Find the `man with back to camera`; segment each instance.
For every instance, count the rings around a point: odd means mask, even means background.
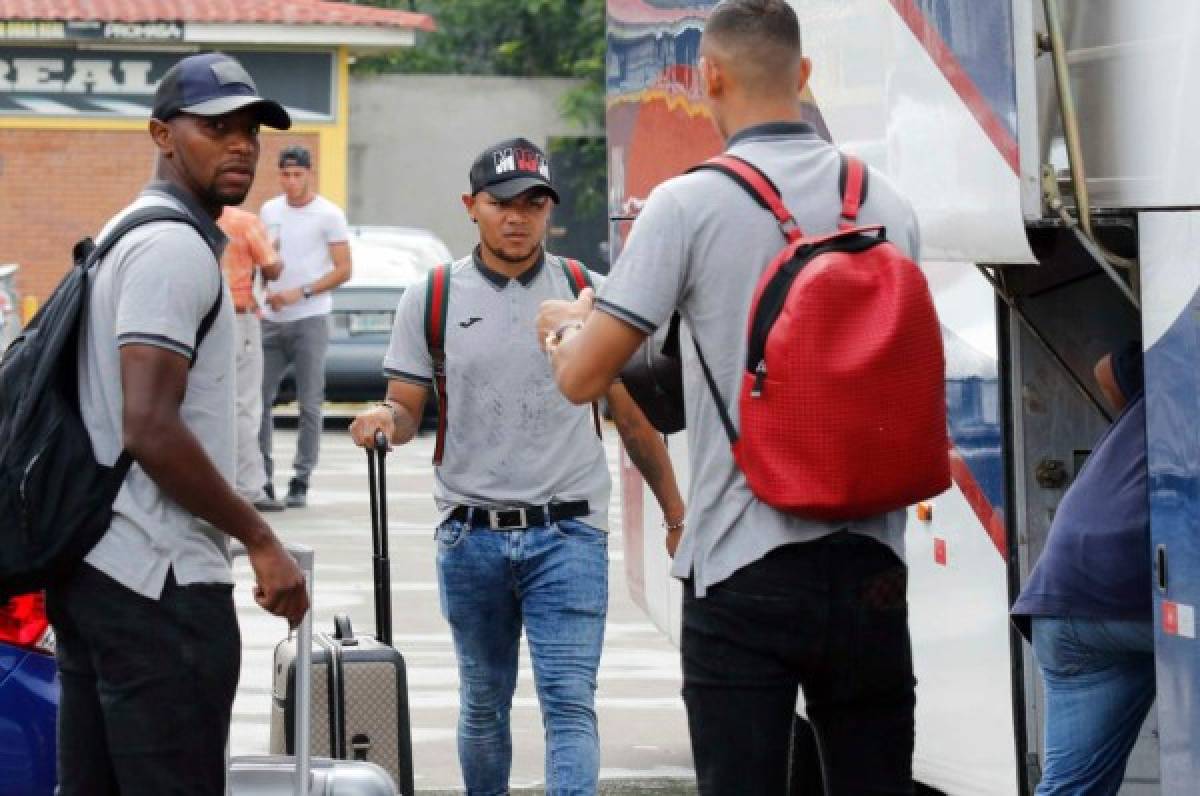
[[[546,735],[546,792],[551,796],[596,793],[600,751],[593,699],[608,607],[607,519],[611,485],[605,454],[590,410],[570,405],[555,387],[548,361],[533,336],[535,316],[542,300],[574,295],[564,259],[546,252],[543,243],[552,207],[558,200],[544,152],[525,139],[513,139],[484,150],[470,170],[470,192],[461,198],[481,240],[472,255],[451,265],[445,327],[446,435],[443,465],[436,468],[435,498],[443,519],[436,532],[441,606],[453,632],[460,677],[459,757],[468,794],[507,794],[513,749],[509,721],[518,668],[519,639],[525,628]],[[384,368],[389,381],[386,403],[357,417],[350,429],[355,443],[369,447],[380,429],[397,445],[413,439],[435,374],[425,332],[427,289],[410,288],[401,299]],[[623,442],[662,506],[671,551],[682,527],[684,508],[663,441],[619,383],[608,391],[609,404]]]
[[[683,690],[701,794],[782,794],[787,787],[790,732],[798,685],[816,734],[827,793],[851,796],[911,793],[915,695],[906,601],[907,570],[903,558],[904,510],[851,522],[813,521],[778,511],[755,497],[735,463],[715,403],[705,385],[694,347],[683,353],[691,478],[688,524],[671,572],[685,582],[682,644]],[[539,318],[539,338],[552,333],[561,340],[552,355],[557,383],[570,401],[585,402],[602,393],[642,341],[678,309],[708,361],[725,405],[735,416],[747,348],[745,328],[758,278],[785,243],[775,218],[725,175],[703,170],[669,180],[653,190],[606,285],[592,298],[546,305]],[[784,202],[806,235],[835,233],[842,204],[839,153],[802,120],[800,95],[813,67],[802,54],[798,19],[785,0],[727,0],[713,9],[702,37],[700,66],[707,103],[730,152],[756,165],[781,189]],[[911,206],[873,170],[859,223],[885,225],[888,238],[915,260],[918,255],[918,229]]]
[[[267,481],[259,439],[262,411],[263,352],[262,347],[260,309],[254,287],[259,273],[265,281],[278,278],[283,268],[257,214],[228,205],[218,220],[218,225],[229,239],[222,261],[222,268],[228,283],[236,315],[237,332],[236,349],[236,440],[237,452],[236,489],[260,511],[280,511],[284,504],[266,494],[264,487]]]
[[[1103,357],[1093,371],[1106,400],[1121,414],[1100,439],[1055,512],[1044,549],[1011,611],[1017,626],[1031,642],[1045,688],[1044,734],[1045,754],[1036,796],[1103,795],[1120,791],[1128,760],[1156,694],[1147,457],[1146,418],[1141,345],[1134,341],[1121,350]]]
[[[260,605],[296,625],[308,608],[303,574],[258,513],[229,486],[234,476],[234,316],[214,255],[226,242],[215,221],[224,206],[240,204],[251,187],[259,154],[259,124],[286,129],[291,121],[280,104],[259,97],[253,80],[236,61],[220,53],[186,57],[165,74],[156,92],[149,131],[157,151],[155,180],[101,232],[102,239],[128,211],[161,204],[188,213],[204,232],[180,222],[149,222],[122,238],[96,268],[79,348],[79,403],[98,461],[112,464],[124,448],[134,463],[114,504],[111,527],[73,573],[47,590],[47,610],[56,633],[61,692],[58,720],[58,791],[62,795],[224,794],[225,747],[240,664],[240,638],[232,594],[228,535],[245,544],[257,579],[255,598]],[[208,333],[196,347],[199,326],[219,299],[219,309]]]
[[[272,444],[273,404],[288,364],[293,366],[299,412],[298,441],[285,502],[289,508],[305,507],[310,478],[318,460],[325,386],[324,366],[329,336],[328,319],[333,307],[331,291],[351,278],[352,268],[345,214],[334,203],[316,193],[310,152],[302,146],[289,146],[279,156],[280,183],[285,193],[265,202],[259,214],[279,252],[284,272],[272,284],[263,313],[263,413],[259,439],[263,454],[266,477],[264,492],[274,501]]]

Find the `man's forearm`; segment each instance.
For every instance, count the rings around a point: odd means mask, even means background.
[[[614,420],[628,455],[647,483],[659,504],[665,520],[669,523],[676,523],[682,520],[685,512],[685,503],[680,493],[666,445],[661,435],[644,416],[622,386],[615,386],[609,395]]]
[[[391,412],[394,426],[390,442],[395,445],[401,445],[406,444],[416,437],[419,427],[419,419],[413,417],[409,410],[401,404],[391,399],[387,399],[384,404]]]

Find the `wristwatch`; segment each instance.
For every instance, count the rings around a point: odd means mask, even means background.
[[[303,298],[308,299],[312,298],[313,294],[313,290],[311,284],[307,284],[302,287]]]

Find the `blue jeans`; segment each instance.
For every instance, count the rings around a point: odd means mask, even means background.
[[[1034,617],[1032,621],[1033,650],[1042,673],[1046,696],[1045,725],[1045,759],[1037,796],[1098,796],[1117,793],[1121,785],[1129,755],[1155,696],[1154,634],[1151,622],[1064,618]]]
[[[437,559],[442,612],[452,628],[460,674],[459,758],[468,795],[489,796],[507,794],[512,754],[510,711],[518,673],[519,641],[523,625],[529,646],[546,737],[546,796],[594,794],[598,785],[599,747],[594,699],[607,610],[608,586],[607,534],[578,521],[565,521],[518,531],[472,530],[460,521],[449,521],[437,529]]]

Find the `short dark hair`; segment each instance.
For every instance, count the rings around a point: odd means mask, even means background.
[[[280,152],[278,164],[280,169],[288,167],[295,166],[307,169],[311,169],[312,165],[312,157],[310,151],[305,147],[298,145],[292,145],[285,148]]]
[[[801,51],[801,35],[799,21],[794,11],[786,0],[722,0],[711,13],[705,25],[704,35],[731,44],[752,43],[757,46],[773,45],[781,50],[799,55]]]

